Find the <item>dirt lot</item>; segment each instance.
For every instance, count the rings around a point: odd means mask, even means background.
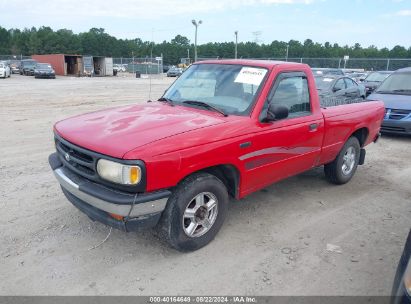
[[[145,101],[149,96],[149,80],[130,77],[102,78],[79,78],[60,77],[55,80],[39,80],[29,77],[13,75],[10,79],[0,79],[1,97],[0,211],[0,295],[148,295],[159,294],[200,295],[239,295],[388,295],[390,291],[396,265],[411,224],[411,169],[410,163],[411,138],[385,137],[369,147],[366,162],[348,185],[336,186],[326,183],[322,168],[315,169],[272,186],[231,205],[228,218],[216,239],[208,246],[196,252],[185,254],[177,252],[158,240],[151,231],[140,233],[125,233],[113,230],[108,240],[96,249],[89,249],[106,238],[109,228],[101,224],[92,222],[65,199],[48,165],[47,158],[53,151],[52,125],[55,121],[77,114],[122,104]],[[173,79],[161,78],[152,80],[152,98],[159,97]],[[341,253],[326,251],[327,244],[341,246]]]

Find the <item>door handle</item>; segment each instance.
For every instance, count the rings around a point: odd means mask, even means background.
[[[318,124],[316,123],[312,123],[314,124],[310,124],[309,127],[309,131],[312,132],[317,130],[318,126]]]

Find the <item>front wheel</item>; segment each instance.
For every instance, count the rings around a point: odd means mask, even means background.
[[[229,199],[227,190],[224,184],[216,177],[210,174],[204,173],[198,173],[189,177],[177,186],[167,203],[167,207],[163,214],[158,227],[161,237],[165,239],[169,244],[178,250],[183,251],[194,251],[206,245],[212,241],[220,229],[226,217]]]
[[[351,180],[356,170],[359,163],[360,155],[360,145],[358,139],[355,137],[350,137],[345,144],[334,161],[324,166],[324,170],[327,180],[332,183],[340,185],[346,183]]]

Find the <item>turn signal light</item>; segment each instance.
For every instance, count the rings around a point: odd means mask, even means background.
[[[130,183],[133,184],[137,184],[140,180],[140,169],[137,167],[130,167]]]

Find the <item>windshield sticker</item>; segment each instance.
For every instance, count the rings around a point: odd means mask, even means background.
[[[234,82],[239,83],[249,84],[259,86],[262,81],[267,71],[268,70],[258,68],[244,67],[243,67],[237,76]]]
[[[331,78],[324,78],[323,81],[326,82],[331,82],[334,80]]]

